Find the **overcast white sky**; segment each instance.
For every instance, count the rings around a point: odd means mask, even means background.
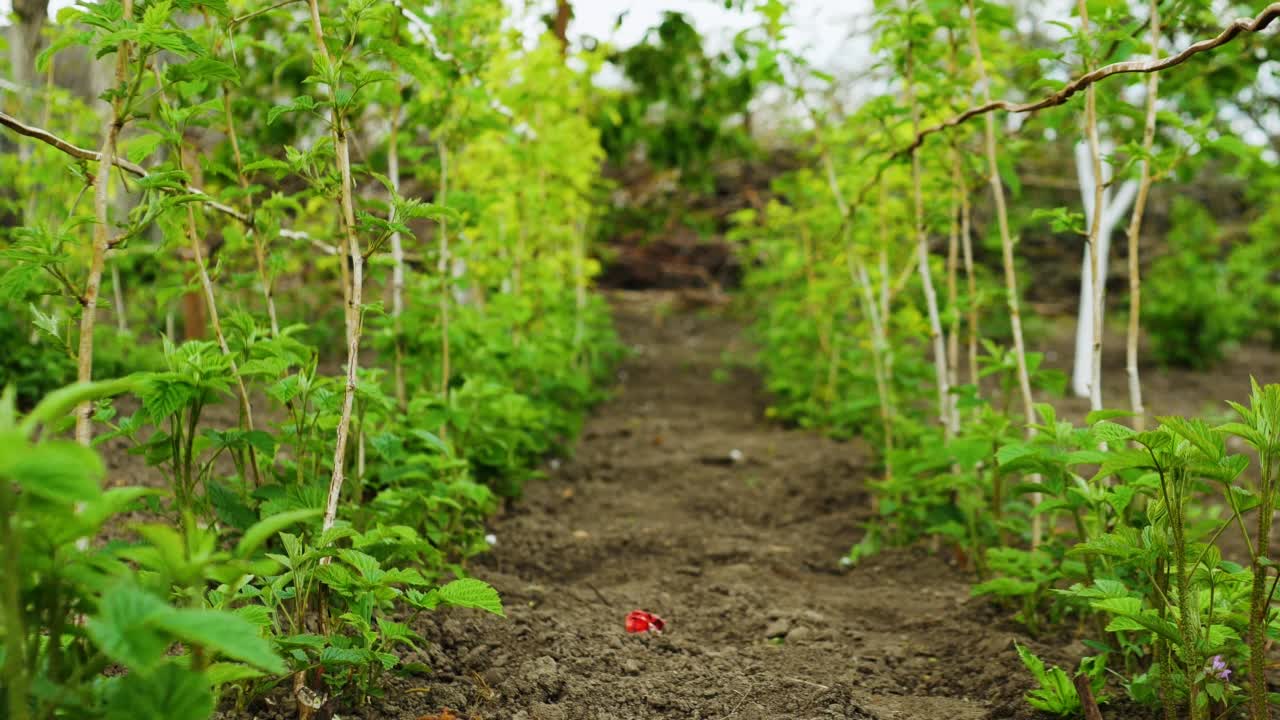
[[[574,4],[576,16],[570,34],[592,36],[600,40],[613,40],[620,46],[632,45],[669,10],[683,12],[692,17],[696,27],[711,39],[714,47],[721,47],[738,31],[750,25],[753,19],[742,13],[725,10],[721,0],[576,0]],[[873,0],[792,0],[793,18],[796,25],[791,42],[796,50],[806,50],[811,62],[831,71],[857,68],[866,57],[870,45],[863,21],[856,20],[868,12]],[[73,4],[75,0],[51,0],[51,12]],[[0,0],[0,17],[7,16],[11,10],[10,0]],[[536,7],[554,7],[554,0],[538,0],[530,4]],[[624,12],[626,16],[615,34],[615,22]],[[525,6],[524,0],[508,0],[513,7]]]

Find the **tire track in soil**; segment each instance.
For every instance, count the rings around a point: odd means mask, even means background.
[[[861,720],[1009,718],[1024,714],[1020,697],[1027,687],[1011,645],[1017,629],[983,601],[970,599],[967,576],[920,551],[890,550],[843,574],[836,561],[858,537],[870,504],[863,482],[871,473],[866,445],[781,428],[762,418],[766,399],[755,374],[736,369],[727,383],[711,380],[725,351],[742,352],[740,324],[714,313],[676,314],[658,323],[652,294],[615,295],[618,328],[637,353],[622,367],[616,395],[589,420],[574,458],[526,487],[526,496],[493,522],[499,545],[473,569],[503,592],[508,620],[460,611],[441,612],[418,628],[429,642],[422,658],[436,671],[430,678],[398,681],[367,717],[415,719],[450,708],[461,717],[489,720],[555,720],[855,718]],[[624,614],[638,608],[658,613],[669,623],[663,635],[626,635]],[[719,463],[735,448],[745,455],[741,463]]]

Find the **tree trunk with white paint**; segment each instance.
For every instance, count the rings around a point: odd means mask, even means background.
[[[1110,250],[1110,240],[1134,200],[1139,188],[1138,183],[1128,180],[1115,192],[1108,186],[1111,181],[1111,166],[1098,160],[1102,171],[1101,189],[1095,181],[1093,155],[1089,142],[1081,142],[1075,146],[1075,157],[1086,220],[1091,239],[1097,231],[1099,285],[1093,283],[1094,263],[1092,255],[1093,240],[1086,243],[1083,251],[1081,283],[1072,382],[1073,393],[1080,397],[1091,397],[1095,324],[1099,315],[1105,317],[1105,288]],[[1100,223],[1095,227],[1095,205],[1100,196],[1102,209]],[[1099,149],[1100,155],[1108,152],[1106,144],[1102,142]],[[1094,309],[1099,297],[1102,301],[1099,313],[1095,314]]]

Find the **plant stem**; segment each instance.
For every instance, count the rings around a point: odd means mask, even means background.
[[[266,242],[258,231],[253,209],[251,205],[244,216],[248,219],[247,229],[253,245],[256,265],[268,315],[273,339],[279,337],[279,324],[274,299],[274,284],[266,263],[267,253]],[[226,129],[236,167],[238,181],[247,198],[250,184],[244,169],[244,165],[235,125],[229,88],[229,84],[224,82],[222,86],[223,102]]]
[[[959,340],[961,316],[958,310],[958,280],[960,261],[959,237],[960,227],[959,189],[958,182],[953,183],[951,204],[948,213],[949,221],[946,272],[947,294],[947,305],[949,316],[947,334],[948,381],[952,387],[959,385],[959,358],[960,344]],[[953,150],[952,155],[953,180],[959,175],[958,161]],[[958,413],[957,398],[952,395],[950,412],[954,414]]]
[[[113,308],[116,316],[117,326],[117,331],[122,335],[129,335],[129,329],[126,308],[120,272],[117,264],[113,263],[111,267],[111,273],[113,297]]]
[[[976,387],[980,380],[978,366],[978,339],[979,335],[978,316],[978,299],[972,243],[972,208],[969,196],[969,189],[962,174],[958,174],[956,181],[958,186],[961,203],[961,216],[960,237],[962,254],[967,286],[967,348],[969,379]]]
[[[448,226],[447,218],[442,217],[439,224],[438,250],[439,254],[438,269],[440,277],[440,288],[439,307],[441,319],[441,364],[440,393],[447,406],[449,395],[449,386],[451,371],[450,362],[450,268]],[[447,203],[449,169],[447,145],[441,137],[436,142],[440,165],[440,185],[436,200],[443,208]],[[447,434],[447,421],[441,427],[441,438]]]
[[[1020,300],[1014,255],[1014,248],[1003,181],[1000,175],[995,122],[994,117],[988,113],[985,117],[985,150],[990,186],[992,191],[1001,243],[1007,305],[1010,318],[1018,382],[1026,426],[1025,432],[1028,439],[1035,435],[1032,425],[1035,419],[1034,398],[1030,382],[1020,310]],[[983,57],[979,35],[974,0],[968,0],[970,41],[984,102],[991,101],[991,83]],[[1041,513],[1032,515],[1031,543],[1033,548],[1038,547],[1043,535],[1043,521]],[[1032,493],[1031,502],[1037,507],[1042,499],[1041,493]],[[1038,482],[1040,478],[1032,476],[1033,482]]]
[[[914,216],[914,231],[917,249],[918,269],[926,302],[934,362],[938,398],[939,416],[944,428],[944,435],[948,441],[956,435],[958,426],[951,410],[950,387],[947,374],[947,353],[940,320],[937,296],[932,280],[923,195],[923,186],[921,161],[919,151],[913,149],[911,153],[911,167]],[[920,124],[920,110],[914,92],[914,57],[912,44],[907,45],[905,91],[910,109],[913,132],[918,132]]]
[[[334,525],[345,476],[346,451],[358,378],[363,282],[363,257],[356,232],[356,222],[354,212],[354,193],[348,136],[344,117],[339,108],[337,96],[338,88],[330,84],[328,90],[337,167],[340,175],[339,193],[342,216],[342,252],[349,258],[351,267],[348,272],[346,260],[341,262],[344,278],[349,277],[350,281],[344,292],[347,345],[346,380],[341,413],[337,427],[332,474],[328,491],[323,526],[326,530]],[[327,70],[336,74],[325,41],[318,0],[309,0],[311,29],[318,53]]]
[[[204,255],[204,243],[199,232],[193,203],[186,203],[186,232],[209,315],[209,319],[221,352],[228,359],[230,371],[236,383],[243,429],[251,432],[255,429],[250,399],[243,378],[240,374],[235,357],[230,348],[222,325],[212,282]],[[198,169],[198,163],[193,156],[188,168],[187,156],[189,152],[194,156],[194,148],[180,144],[174,148],[179,171],[194,177]],[[157,96],[160,103],[165,107],[169,105],[164,89],[164,80],[158,63],[153,68],[157,85],[160,89]],[[255,451],[251,446],[247,452],[250,467],[255,485],[261,485],[261,480]]]
[[[8,716],[14,720],[25,720],[29,719],[28,698],[29,676],[26,669],[25,628],[21,595],[22,576],[19,559],[22,551],[20,544],[20,525],[21,519],[17,506],[17,497],[8,479],[0,477],[0,551],[4,565],[4,593],[5,654],[4,673],[8,687],[7,702]],[[53,642],[59,642],[61,638],[53,638]]]
[[[872,344],[873,370],[877,389],[884,442],[884,458],[886,479],[893,476],[891,455],[894,447],[893,405],[891,391],[891,364],[884,311],[877,303],[868,270],[852,242],[850,228],[845,226],[842,240],[851,281],[859,287],[863,305],[872,329]],[[848,209],[840,189],[833,159],[821,131],[822,126],[817,117],[813,116],[821,147],[821,158],[828,184],[838,211],[843,216],[847,215]],[[882,191],[881,202],[879,206],[881,212],[880,235],[882,251],[889,241],[887,224],[883,222],[883,214],[887,206],[887,198]],[[878,511],[878,496],[873,494],[873,511]],[[881,270],[887,274],[887,267]]]
[[[574,278],[575,300],[575,324],[574,337],[575,361],[580,359],[586,334],[586,310],[588,298],[587,294],[588,289],[586,265],[587,261],[587,226],[584,220],[580,219],[575,223],[574,240]]]
[[[97,305],[107,252],[110,245],[109,189],[111,171],[115,163],[118,137],[124,123],[125,97],[121,92],[127,78],[132,46],[129,41],[121,41],[116,49],[115,85],[110,114],[103,128],[103,142],[98,155],[98,164],[94,179],[94,197],[95,221],[89,271],[81,301],[80,335],[77,356],[77,381],[83,383],[92,381],[94,341]],[[86,401],[77,408],[75,434],[76,441],[88,447],[92,438],[92,403]],[[122,0],[123,19],[130,20],[133,16],[133,0]]]
[[[1270,598],[1266,588],[1266,570],[1261,560],[1269,555],[1274,510],[1275,478],[1275,459],[1263,448],[1259,448],[1261,471],[1257,517],[1257,533],[1253,549],[1249,623],[1250,714],[1251,720],[1267,720],[1270,716],[1266,676],[1267,657],[1266,652],[1267,633]]]
[[[395,340],[393,377],[395,398],[401,410],[407,408],[407,392],[405,382],[403,361],[404,355],[403,326],[402,316],[404,307],[403,293],[405,285],[405,261],[401,234],[398,230],[392,233],[390,240],[393,265],[391,287],[393,332]],[[391,113],[388,143],[388,174],[394,194],[399,197],[401,185],[398,147],[400,126],[403,112],[400,101],[401,85],[397,76],[395,96],[396,101]],[[389,218],[392,223],[397,222],[394,206]]]
[[[1138,362],[1141,298],[1141,284],[1139,255],[1140,235],[1144,213],[1152,183],[1152,155],[1156,128],[1159,73],[1151,73],[1147,79],[1146,113],[1143,140],[1143,157],[1140,183],[1128,230],[1128,263],[1130,299],[1126,349],[1126,363],[1131,409],[1134,414],[1134,430],[1141,431],[1145,429],[1145,408],[1143,404]],[[1158,0],[1150,0],[1151,51],[1153,60],[1158,60],[1160,53],[1161,27]]]

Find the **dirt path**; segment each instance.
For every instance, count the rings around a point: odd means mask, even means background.
[[[836,561],[859,535],[858,522],[868,511],[862,446],[781,429],[761,418],[765,400],[754,375],[740,370],[726,383],[711,380],[725,350],[740,351],[739,326],[724,318],[677,314],[656,327],[646,302],[634,298],[617,303],[621,331],[638,353],[624,366],[617,395],[590,421],[575,458],[528,487],[526,497],[494,525],[499,545],[474,571],[503,591],[509,620],[452,612],[427,629],[435,675],[428,688],[391,693],[384,717],[419,718],[449,707],[461,716],[492,720],[627,720],[633,718],[860,718],[968,719],[1017,716],[1026,681],[1012,654],[1014,630],[984,603],[970,600],[965,577],[936,559],[909,551],[890,552],[842,575]],[[626,635],[623,616],[636,607],[658,613],[670,623],[661,636]],[[735,448],[745,456],[739,464],[726,461]]]

